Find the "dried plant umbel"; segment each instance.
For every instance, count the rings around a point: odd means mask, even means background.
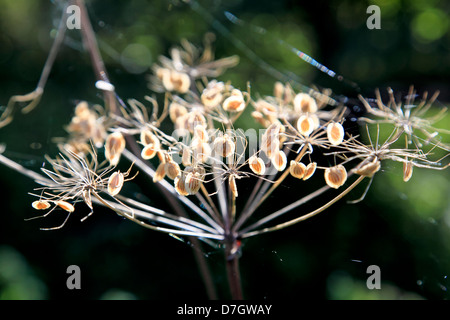
[[[40,212],[48,210],[43,216],[60,209],[68,213],[62,225],[50,229],[63,227],[70,215],[80,210],[78,203],[84,202],[89,210],[83,221],[92,214],[96,204],[104,206],[121,216],[150,229],[182,237],[193,237],[216,247],[223,247],[232,298],[243,298],[239,277],[238,261],[243,239],[282,229],[310,218],[326,210],[345,196],[366,178],[372,180],[385,161],[403,162],[404,180],[410,180],[414,167],[443,170],[450,165],[441,163],[445,157],[431,161],[432,151],[422,151],[420,143],[400,148],[394,146],[403,136],[410,138],[415,130],[425,130],[427,143],[438,148],[442,145],[428,123],[419,121],[435,98],[417,108],[415,113],[401,111],[393,101],[386,107],[380,101],[376,110],[361,96],[369,112],[364,124],[377,128],[377,139],[366,145],[357,137],[345,133],[346,108],[331,98],[331,92],[312,89],[306,92],[294,92],[289,84],[275,83],[273,96],[253,99],[251,93],[215,78],[237,63],[237,57],[214,60],[209,34],[202,50],[183,39],[181,46],[170,50],[170,57],[160,57],[150,78],[150,88],[156,92],[155,96],[145,96],[146,103],[131,98],[125,102],[116,95],[114,100],[105,99],[105,107],[94,108],[84,102],[76,105],[73,119],[67,127],[68,137],[61,145],[61,154],[55,159],[47,158],[52,169],[42,169],[42,173],[33,172],[0,154],[0,162],[32,178],[42,186],[32,193],[39,199],[32,202],[32,207]],[[122,194],[122,185],[134,177],[133,168],[149,178],[147,184],[154,184],[171,203],[173,212],[159,209]],[[281,202],[277,211],[269,212],[260,208],[267,201],[279,199],[278,187],[288,178],[308,192],[287,205]],[[251,113],[256,122],[265,127],[261,133],[251,137],[234,125],[244,112]],[[390,137],[379,146],[378,122],[385,122],[393,128]],[[307,185],[312,178],[322,179],[323,186],[316,190],[309,190]],[[252,179],[251,190],[242,188],[240,178]],[[106,70],[97,69],[98,79],[107,83]],[[315,209],[306,211],[300,208],[305,203],[317,204]],[[127,162],[131,165],[127,171],[121,172],[117,167]],[[89,20],[83,20],[85,33],[89,39]],[[93,43],[89,41],[88,50],[97,51]],[[330,194],[331,199],[320,201],[325,193]],[[107,92],[115,94],[113,86],[109,86]],[[316,170],[324,170],[323,176],[316,174]],[[162,98],[163,104],[158,103],[158,98]],[[105,157],[100,163],[98,157]]]

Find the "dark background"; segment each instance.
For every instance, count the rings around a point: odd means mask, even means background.
[[[141,99],[150,92],[146,84],[150,66],[182,38],[201,45],[203,35],[209,31],[216,33],[216,56],[241,55],[240,64],[220,77],[243,89],[250,80],[254,94],[270,95],[276,79],[233,43],[236,38],[274,68],[289,72],[307,86],[331,87],[337,95],[356,98],[356,91],[348,84],[326,76],[298,58],[283,45],[283,41],[303,51],[346,78],[357,83],[364,95],[373,97],[374,89],[392,86],[396,91],[406,93],[409,86],[414,85],[418,92],[441,90],[437,108],[450,102],[449,3],[445,1],[231,1],[201,1],[202,6],[231,33],[222,35],[201,15],[182,1],[86,1],[110,77],[121,97]],[[243,244],[240,265],[245,297],[255,299],[448,299],[450,260],[450,212],[448,172],[416,169],[409,183],[403,183],[400,166],[388,163],[376,178],[366,199],[360,204],[350,205],[343,201],[315,218],[284,230],[248,239]],[[27,194],[36,186],[33,181],[0,165],[1,200],[0,219],[0,299],[207,299],[206,294],[192,251],[201,249],[166,235],[146,230],[101,208],[83,223],[78,222],[82,214],[74,214],[63,229],[51,232],[38,229],[59,224],[63,218],[57,212],[45,219],[23,221],[35,214],[30,205],[34,198]],[[46,154],[56,154],[51,138],[65,135],[63,126],[70,121],[74,105],[79,99],[101,104],[101,98],[94,86],[95,78],[87,55],[82,49],[79,33],[75,30],[69,32],[65,46],[60,50],[40,105],[28,115],[17,114],[13,123],[0,130],[0,142],[6,145],[5,155],[31,169],[39,170]],[[0,105],[5,106],[11,95],[28,93],[34,89],[47,56],[62,8],[59,1],[0,0]],[[219,298],[228,298],[222,251],[204,246]],[[289,203],[305,191],[289,180],[269,199],[263,210],[277,209],[281,203]],[[152,187],[139,178],[131,183],[128,191],[145,196],[156,206],[167,208],[167,204]],[[366,288],[367,268],[372,264],[381,268],[382,290],[370,290]],[[367,8],[372,3],[381,8],[381,30],[369,30],[366,26]],[[74,264],[81,267],[81,290],[68,290],[66,268]],[[267,29],[265,36],[255,33],[251,28],[234,25],[224,18],[223,11],[229,11],[245,21]],[[364,190],[363,185],[346,198],[357,199]],[[449,116],[437,125],[449,129]]]

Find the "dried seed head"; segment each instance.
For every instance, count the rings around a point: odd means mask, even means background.
[[[57,201],[56,200],[55,204],[64,210],[70,213],[71,213],[75,210],[73,205],[65,201],[61,200]]]
[[[410,161],[408,161],[403,163],[403,181],[405,182],[409,181],[412,176],[413,172],[413,163]]]
[[[141,152],[141,156],[144,160],[148,160],[154,158],[157,153],[158,153],[159,149],[153,144],[149,144],[145,146]]]
[[[368,177],[372,177],[375,173],[379,171],[381,166],[380,161],[376,158],[375,157],[373,161],[364,161],[354,169],[352,171],[359,175]]]
[[[45,210],[49,208],[51,206],[49,202],[44,200],[37,200],[32,203],[32,207],[37,210]]]
[[[239,90],[235,89],[232,92],[231,96],[225,99],[222,105],[222,107],[225,111],[232,112],[241,112],[245,107],[245,102],[242,94]]]
[[[327,184],[331,187],[336,189],[343,185],[346,181],[347,179],[347,172],[344,166],[342,165],[338,165],[333,167],[325,169],[325,180]]]
[[[253,173],[257,174],[258,175],[264,175],[265,173],[265,169],[266,169],[264,161],[259,157],[258,157],[255,155],[254,155],[249,158],[249,166]]]
[[[172,102],[169,107],[169,116],[172,122],[175,123],[177,120],[178,119],[186,114],[187,114],[187,108],[182,105],[178,103],[174,102]]]
[[[125,140],[123,136],[120,132],[114,132],[110,134],[109,134],[106,140],[105,145],[105,156],[110,163],[111,165],[115,166],[118,162],[123,151],[125,147]]]
[[[231,156],[235,151],[235,144],[230,137],[226,134],[224,135],[219,137],[214,140],[213,149],[214,147],[215,154],[225,158]]]
[[[309,136],[318,126],[317,116],[308,114],[305,114],[300,116],[297,122],[297,128],[300,133],[304,136]]]
[[[315,172],[317,165],[317,163],[315,162],[311,162],[306,166],[305,173],[303,177],[303,180],[308,180]]]
[[[189,149],[190,148],[184,147],[182,151],[182,163],[184,166],[188,166],[192,164],[192,158],[191,153]]]
[[[344,131],[343,127],[340,123],[334,122],[332,122],[328,124],[327,129],[327,135],[328,139],[332,145],[336,146],[343,142],[344,136]]]
[[[316,101],[310,95],[303,93],[298,93],[294,98],[294,110],[298,113],[313,113],[317,111],[318,109]]]
[[[234,197],[237,198],[238,196],[238,192],[236,183],[234,175],[230,175],[229,178],[229,187]]]
[[[180,175],[181,171],[179,166],[175,161],[171,160],[167,162],[166,161],[165,169],[166,173],[169,178],[173,180],[179,175]]]
[[[185,184],[186,184],[186,175],[183,173],[182,172],[179,176],[175,177],[174,181],[174,185],[176,190],[179,195],[186,196],[190,194],[187,192]]]
[[[119,171],[117,171],[112,174],[108,180],[107,190],[110,195],[113,196],[117,195],[121,190],[124,182],[124,174]]]
[[[201,186],[202,182],[201,174],[197,172],[194,171],[190,172],[186,175],[185,184],[185,189],[188,193],[189,194],[194,194],[198,192]]]
[[[286,154],[281,150],[276,151],[271,159],[272,163],[278,172],[279,171],[283,171],[286,167],[287,163],[287,159]]]
[[[165,162],[161,162],[158,166],[155,172],[155,174],[153,178],[153,182],[156,183],[160,181],[165,178],[166,172],[165,168],[166,168],[165,164],[166,164]]]
[[[301,162],[297,162],[293,160],[291,160],[290,165],[290,174],[294,177],[300,179],[301,179],[305,176],[306,170],[306,165]]]

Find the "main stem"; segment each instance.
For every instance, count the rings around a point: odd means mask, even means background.
[[[243,295],[240,276],[239,263],[239,256],[237,252],[239,246],[236,238],[233,237],[225,243],[225,252],[226,268],[228,283],[230,288],[231,298],[234,300],[243,300]]]

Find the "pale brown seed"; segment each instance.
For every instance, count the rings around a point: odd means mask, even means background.
[[[309,136],[314,130],[316,126],[316,124],[313,117],[309,115],[305,114],[305,115],[300,116],[297,122],[297,130],[304,136]]]
[[[200,163],[204,163],[207,162],[211,154],[211,148],[208,143],[195,139],[193,139],[191,147],[192,147],[193,152],[193,156],[196,161]]]
[[[106,140],[105,145],[105,156],[112,166],[117,165],[118,162],[123,151],[125,147],[125,140],[123,136],[120,132],[114,132],[110,134],[109,134]]]
[[[186,177],[185,182],[185,188],[189,195],[190,194],[194,194],[198,192],[200,188],[202,183],[201,176],[198,172],[189,172]]]
[[[169,116],[172,122],[175,123],[177,120],[178,119],[186,114],[187,114],[187,108],[182,105],[178,103],[174,102],[172,102],[169,107]]]
[[[186,175],[183,173],[182,172],[179,176],[175,177],[174,181],[174,185],[176,190],[179,195],[186,196],[190,194],[187,192],[185,184],[186,184]]]
[[[166,163],[166,165],[165,170],[168,177],[173,180],[174,179],[179,175],[180,175],[181,171],[179,166],[175,161],[171,160]]]
[[[332,122],[328,124],[327,129],[327,135],[328,139],[332,145],[336,146],[342,143],[342,142],[344,138],[344,131],[343,127],[340,123]]]
[[[182,153],[182,163],[184,166],[188,166],[192,164],[191,158],[191,153],[189,149],[190,148],[184,147]]]
[[[342,165],[338,165],[333,167],[325,169],[325,180],[327,184],[331,187],[336,189],[343,185],[346,181],[347,179],[347,172],[344,166]]]
[[[70,213],[72,213],[74,210],[74,206],[71,204],[65,201],[61,200],[57,201],[56,200],[55,204],[64,210]]]
[[[80,104],[79,102],[75,108],[75,116],[81,119],[85,119],[87,118],[91,115],[91,111],[89,110],[88,103],[85,101],[81,101]]]
[[[255,155],[254,155],[249,158],[249,166],[253,173],[257,174],[258,175],[263,175],[265,174],[265,170],[266,168],[263,160]]]
[[[156,183],[160,181],[164,178],[166,174],[165,165],[166,164],[165,162],[161,162],[158,166],[155,172],[155,174],[153,178],[153,182]]]
[[[146,129],[140,132],[140,143],[145,146],[151,144],[155,145],[156,148],[158,148],[160,143],[158,138],[157,138],[155,134],[153,134],[150,130]]]
[[[315,172],[317,165],[317,163],[315,162],[311,162],[306,166],[306,170],[304,176],[303,175],[303,180],[307,180],[312,177],[312,176]]]
[[[403,181],[406,182],[410,180],[412,176],[413,172],[413,163],[410,161],[408,161],[403,163]]]
[[[303,93],[298,93],[294,98],[294,110],[298,113],[313,113],[317,111],[318,109],[316,101],[310,95]]]
[[[245,107],[245,102],[243,98],[242,93],[239,91],[234,91],[233,89],[234,95],[232,92],[232,95],[225,99],[222,105],[222,107],[225,111],[232,112],[241,112]],[[236,93],[239,92],[240,94]]]
[[[141,156],[144,160],[148,160],[154,158],[157,153],[158,153],[159,149],[153,144],[149,144],[145,146],[141,152]]]
[[[376,157],[374,160],[369,162],[365,161],[362,162],[358,167],[353,170],[356,174],[358,174],[362,176],[371,177],[377,172],[379,171],[381,166],[380,162]]]
[[[194,128],[194,137],[202,142],[207,142],[209,139],[209,135],[206,130],[206,126],[202,125],[196,125]]]
[[[121,190],[124,182],[124,174],[119,171],[117,171],[112,174],[108,180],[107,190],[110,195],[113,196],[117,195]]]
[[[190,86],[191,83],[190,78],[187,74],[175,71],[176,70],[172,70],[164,69],[166,70],[160,72],[161,76],[162,83],[166,90],[169,91],[176,91],[180,93],[185,93],[189,90]]]
[[[287,163],[287,159],[286,154],[281,150],[276,151],[271,159],[272,163],[277,171],[283,171],[286,167]]]
[[[49,202],[44,200],[37,200],[32,203],[32,207],[37,210],[45,210],[49,208],[51,206]]]
[[[225,135],[222,136],[215,139],[214,142],[213,147],[216,154],[221,156],[225,158],[231,156],[235,151],[235,144],[229,136],[225,134]]]
[[[306,165],[301,162],[297,162],[293,160],[291,160],[290,165],[290,174],[294,177],[302,180],[305,175],[306,171]]]

